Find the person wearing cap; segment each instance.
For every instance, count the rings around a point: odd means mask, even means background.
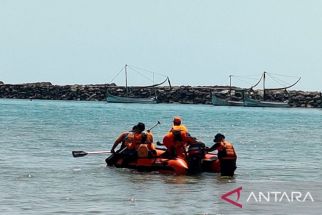
[[[173,120],[173,125],[170,131],[174,131],[172,130],[179,131],[183,131],[188,132],[188,130],[185,125],[182,124],[182,120],[179,116],[175,116]]]
[[[226,140],[224,135],[220,133],[217,133],[214,138],[214,140],[215,144],[209,148],[205,148],[208,152],[212,151],[217,150],[218,152],[217,156],[220,161],[221,171],[221,175],[224,176],[233,176],[234,172],[237,167],[236,166],[237,155],[234,148],[232,144]]]

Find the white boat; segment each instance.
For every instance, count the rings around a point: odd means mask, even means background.
[[[107,95],[106,100],[109,103],[136,103],[149,104],[153,104],[157,103],[157,99],[156,97],[148,98],[141,98],[129,97],[125,97],[110,95],[111,94]]]
[[[286,87],[269,89],[265,88],[265,83],[267,72],[264,72],[261,77],[259,81],[253,86],[250,89],[250,91],[255,87],[262,81],[263,81],[263,100],[258,100],[250,98],[249,95],[245,96],[244,97],[244,106],[249,107],[272,107],[285,108],[290,107],[288,103],[286,102],[279,102],[267,101],[265,100],[266,96],[266,90],[285,90],[295,85],[300,81],[301,77],[293,84]]]
[[[249,107],[272,107],[285,108],[290,107],[288,103],[284,102],[277,102],[265,101],[257,100],[246,97],[245,96],[244,102],[244,106]]]
[[[128,65],[126,64],[124,68],[125,74],[125,85],[126,95],[124,96],[120,96],[112,95],[107,89],[106,97],[106,101],[109,103],[136,103],[149,104],[153,104],[157,103],[157,96],[149,97],[145,98],[141,97],[133,97],[129,96],[129,88],[127,82],[127,69]],[[154,84],[150,86],[141,87],[144,88],[152,88],[161,85],[167,81],[168,81],[170,87],[171,89],[171,86],[170,81],[168,77],[166,77],[165,81],[161,82],[163,83],[155,84]]]
[[[244,106],[244,102],[240,101],[231,101],[233,100],[219,98],[219,97],[213,94],[212,97],[212,104],[216,106]]]
[[[229,91],[229,98],[225,99],[224,99],[217,95],[212,93],[212,104],[216,106],[244,106],[244,102],[242,101],[235,101],[231,100],[232,94],[232,76],[233,75],[229,75],[230,80]],[[243,91],[242,89],[238,88],[239,91]],[[237,90],[235,89],[234,89],[235,91]]]

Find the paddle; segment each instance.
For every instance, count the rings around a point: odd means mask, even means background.
[[[157,123],[149,129],[147,131],[149,132],[154,128],[160,124],[161,124],[160,121],[157,121]]]
[[[79,151],[72,151],[73,158],[74,157],[83,157],[87,155],[94,154],[107,154],[112,152],[109,151],[95,151],[91,152]]]

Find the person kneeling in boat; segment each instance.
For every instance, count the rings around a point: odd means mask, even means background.
[[[166,151],[163,155],[165,157],[170,157],[170,158],[174,157],[178,157],[184,159],[187,157],[186,154],[186,147],[191,144],[197,143],[197,142],[196,138],[190,136],[190,135],[187,131],[183,130],[180,130],[172,129],[164,136],[163,141],[163,145],[166,146],[167,150]]]
[[[151,131],[144,132],[145,128],[145,124],[140,122],[135,126],[134,132],[129,133],[126,137],[125,140],[125,144],[126,148],[122,153],[125,157],[127,162],[134,160],[139,157],[140,158],[145,158],[152,157],[156,154],[155,150],[155,146],[153,144],[153,135]]]
[[[146,132],[142,132],[140,141],[138,143],[137,142],[135,147],[137,152],[137,156],[140,158],[150,158],[156,156],[156,148],[154,144],[153,143],[153,135],[151,131],[149,130]]]
[[[237,155],[234,148],[232,144],[226,140],[224,135],[220,133],[219,133],[215,135],[214,140],[212,140],[216,143],[211,147],[206,149],[208,152],[216,150],[218,151],[218,158],[220,162],[221,174],[223,176],[233,176],[234,172],[237,167],[236,166]]]
[[[142,142],[142,140],[146,138],[146,135],[144,133],[145,128],[145,124],[141,122],[139,122],[135,127],[134,131],[129,133],[124,140],[125,146],[126,147],[122,152],[121,154],[123,155],[127,163],[128,162],[129,162],[136,159],[137,157],[137,151],[138,147]]]
[[[137,157],[137,145],[141,142],[142,138],[142,133],[145,129],[145,127],[144,123],[139,122],[137,125],[133,126],[132,131],[128,132],[124,132],[118,137],[113,146],[111,150],[114,156],[110,157],[108,161],[106,161],[108,165],[112,165],[117,161],[123,161],[118,165],[123,165],[128,163],[136,159]],[[119,143],[122,143],[121,148],[116,152],[115,153],[115,149]]]
[[[185,125],[182,124],[182,120],[179,116],[175,116],[173,120],[173,125],[170,131],[171,132],[172,130],[177,131],[179,130],[182,131],[188,132],[188,130]]]
[[[135,125],[133,126],[131,131],[126,131],[120,134],[120,135],[115,141],[111,149],[111,153],[113,153],[114,154],[119,152],[123,150],[126,146],[125,141],[127,137],[130,133],[134,133],[137,129],[137,125]],[[121,143],[121,146],[119,150],[115,151],[116,147]]]

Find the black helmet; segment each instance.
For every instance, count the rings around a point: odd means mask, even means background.
[[[221,141],[219,140],[225,139],[225,136],[223,134],[219,133],[218,132],[215,136],[213,141],[216,142]]]
[[[145,129],[145,124],[141,122],[139,122],[136,126],[138,130],[138,131],[143,132]]]

